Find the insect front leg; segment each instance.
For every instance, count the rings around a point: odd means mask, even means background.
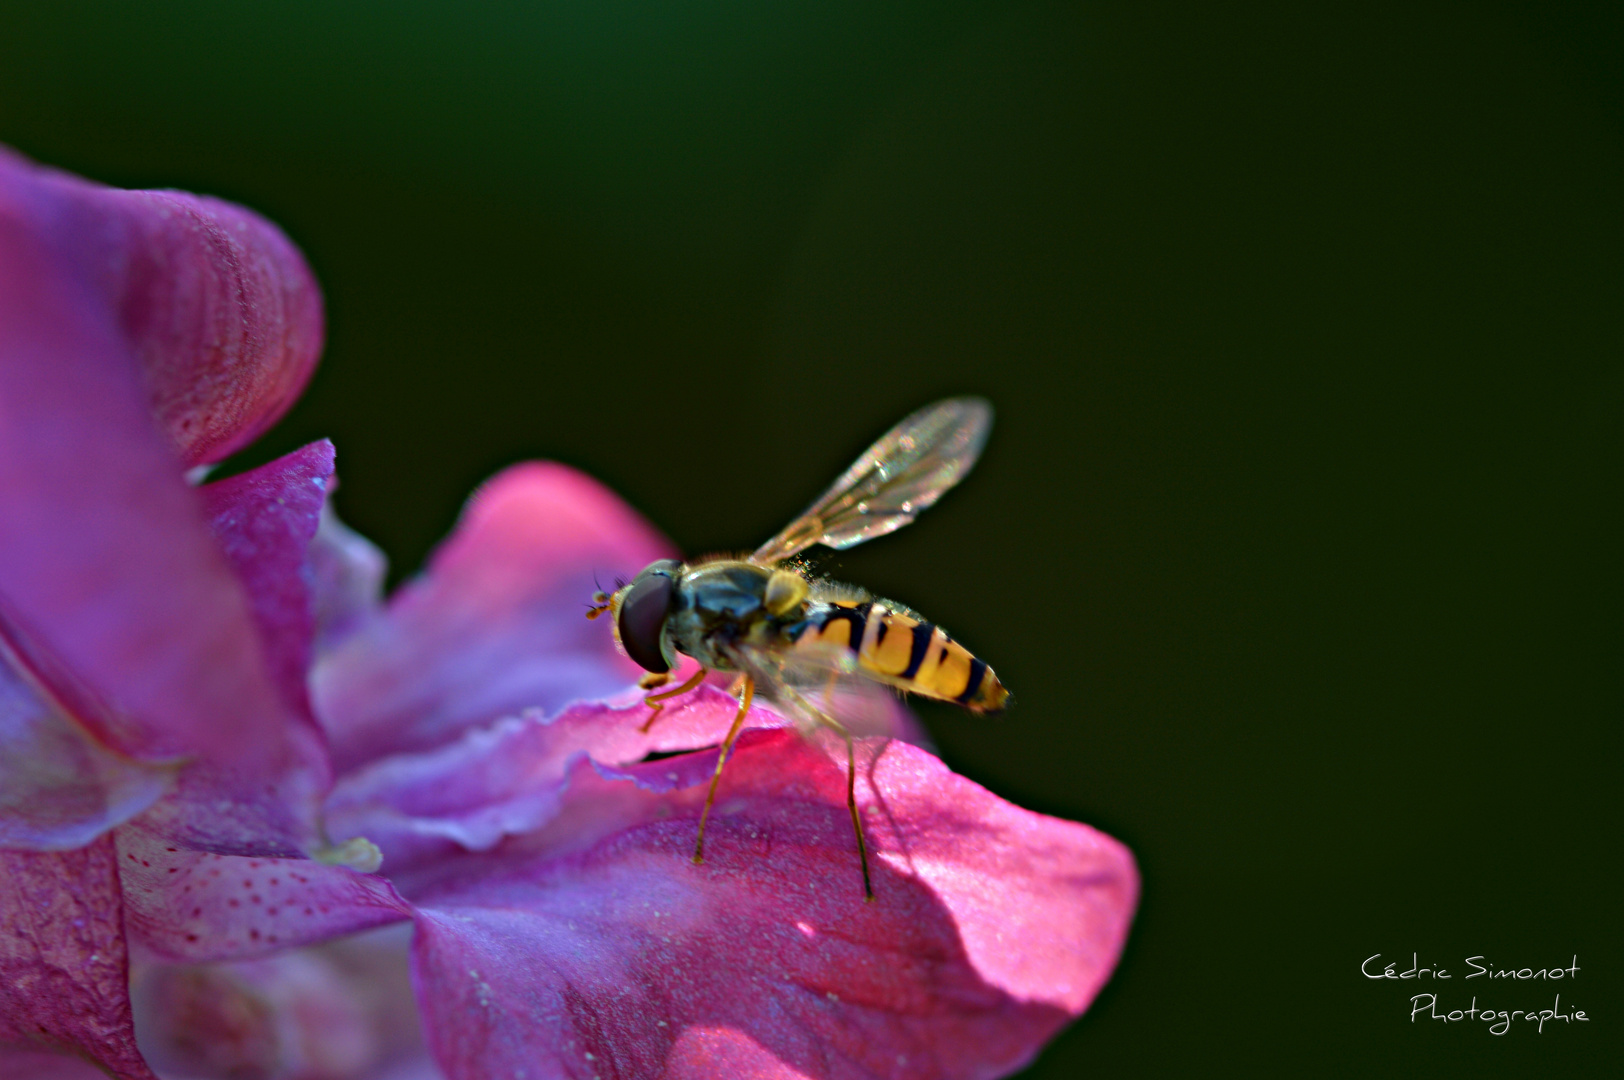
[[[652,711],[650,716],[640,729],[642,733],[647,734],[664,709],[664,701],[687,692],[698,686],[708,673],[708,669],[702,665],[692,676],[676,688],[649,695],[644,698],[644,702]],[[652,685],[663,685],[662,681]],[[645,681],[650,677],[644,676]]]

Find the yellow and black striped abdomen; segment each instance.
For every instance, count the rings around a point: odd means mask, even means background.
[[[891,610],[883,601],[835,601],[814,603],[809,607],[805,627],[796,639],[795,648],[842,646],[854,651],[858,668],[879,680],[923,696],[959,704],[977,713],[1002,709],[1009,695],[990,668],[937,626]]]

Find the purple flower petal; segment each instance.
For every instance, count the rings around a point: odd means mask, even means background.
[[[428,749],[454,739],[463,728],[533,708],[550,712],[573,700],[604,696],[634,681],[640,669],[614,651],[610,627],[583,618],[595,575],[605,582],[617,574],[630,576],[654,559],[671,555],[670,545],[614,495],[586,476],[558,464],[532,463],[505,470],[475,493],[455,533],[434,557],[424,577],[399,591],[386,611],[319,660],[311,678],[318,714],[331,735],[335,766],[342,772],[387,753]]]
[[[311,587],[305,569],[333,475],[335,451],[331,442],[322,439],[256,469],[198,488],[212,528],[234,571],[246,587],[269,667],[286,703],[301,717],[311,716],[306,674],[310,664],[314,621]]]
[[[173,194],[116,192],[33,167],[7,154],[0,161],[0,406],[0,630],[33,674],[104,744],[147,761],[192,754],[252,771],[256,762],[280,756],[290,714],[269,680],[247,598],[207,528],[197,494],[180,478],[182,460],[153,414],[153,400],[174,416],[196,415],[201,442],[182,441],[196,461],[224,451],[268,423],[286,392],[288,367],[308,370],[310,299],[283,303],[284,286],[305,297],[302,263],[272,227],[233,207]],[[186,395],[165,387],[211,381],[191,405],[169,410],[163,403]]]
[[[83,1059],[57,1054],[0,1047],[0,1077],[13,1078],[17,1080],[104,1080],[107,1074]]]
[[[276,859],[218,855],[183,848],[142,818],[117,830],[119,868],[125,894],[126,924],[131,935],[156,955],[167,959],[200,961],[250,958],[403,919],[410,911],[382,877],[307,859]]]
[[[128,958],[122,930],[120,898],[112,839],[105,836],[78,850],[54,853],[0,852],[0,978],[0,1044],[80,1054],[123,1080],[153,1080],[136,1049],[127,984]]]
[[[292,950],[259,960],[196,965],[140,964],[132,978],[137,1045],[163,1075],[308,1080],[403,1080],[407,1077],[441,1078],[424,1045],[409,978],[410,926],[404,923],[378,931],[352,936],[317,947]]]
[[[108,829],[133,817],[162,795],[169,786],[174,769],[132,760],[102,746],[13,668],[0,647],[0,848],[59,850],[83,846]]]
[[[198,489],[217,540],[247,592],[266,662],[287,710],[282,742],[251,763],[198,762],[178,776],[174,793],[150,811],[146,822],[182,844],[228,855],[293,856],[319,848],[320,803],[330,783],[324,736],[311,715],[304,675],[309,663],[313,625],[308,552],[317,528],[333,469],[333,446],[324,439],[258,468]]]
[[[390,876],[406,873],[419,864],[461,850],[486,851],[507,836],[533,831],[550,821],[561,808],[568,766],[583,755],[608,764],[636,763],[652,752],[668,753],[720,743],[737,712],[737,702],[716,687],[704,686],[672,702],[649,733],[640,730],[649,712],[638,700],[618,708],[599,703],[577,704],[550,718],[531,712],[467,730],[458,740],[422,753],[394,755],[359,769],[340,780],[328,801],[329,826],[342,835],[364,835],[382,849]],[[747,721],[751,726],[782,726],[783,719],[758,707]]]
[[[691,864],[696,821],[714,751],[614,770],[638,782],[608,778],[584,763],[574,768],[562,813],[539,833],[509,841],[488,854],[450,859],[406,889],[418,907],[415,974],[435,1055],[453,1080],[526,1072],[528,1077],[995,1077],[1015,1070],[1094,998],[1119,957],[1137,898],[1137,871],[1123,846],[1085,826],[1022,811],[950,772],[936,759],[900,741],[865,740],[859,760],[859,799],[874,858],[876,900],[864,904],[845,798],[844,758],[788,731],[747,731],[729,765],[707,838],[705,865]],[[687,786],[661,793],[673,770]]]
[[[56,250],[63,270],[91,293],[140,367],[147,401],[185,465],[221,461],[268,429],[296,399],[311,375],[323,345],[324,327],[321,294],[301,254],[275,226],[240,206],[175,191],[121,191],[33,165],[0,147],[0,214],[16,214],[17,223]]]
[[[316,633],[315,648],[318,653],[326,652],[381,612],[384,580],[387,572],[387,561],[383,551],[339,520],[329,501],[323,508],[316,534],[309,548],[310,575]]]

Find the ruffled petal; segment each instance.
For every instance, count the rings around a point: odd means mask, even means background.
[[[509,468],[476,492],[454,534],[433,558],[423,578],[400,590],[382,617],[373,620],[319,660],[311,679],[318,715],[330,733],[335,765],[341,772],[388,753],[429,749],[455,738],[465,727],[534,708],[550,713],[573,700],[606,696],[635,680],[641,670],[614,651],[610,627],[583,618],[594,580],[634,574],[650,561],[671,555],[671,546],[612,493],[580,473],[558,464],[534,463]]]
[[[175,191],[122,191],[35,166],[0,148],[0,200],[58,252],[70,271],[95,297],[142,370],[146,400],[186,466],[222,460],[266,431],[298,397],[313,371],[323,345],[324,321],[321,293],[301,254],[276,227],[241,206]]]
[[[118,863],[125,895],[126,925],[132,937],[157,956],[172,960],[204,961],[251,958],[403,919],[410,912],[387,880],[376,875],[305,859],[277,859],[225,856],[185,849],[142,819],[117,829]]]
[[[144,341],[161,339],[177,350],[210,348],[209,328],[187,336],[158,331],[165,303],[152,297],[166,274],[174,278],[173,312],[196,292],[246,297],[238,240],[255,233],[270,247],[284,244],[267,225],[222,205],[193,200],[182,214],[177,196],[114,192],[29,166],[8,155],[0,163],[0,398],[0,629],[34,675],[104,744],[147,761],[192,755],[242,766],[279,755],[290,715],[268,676],[248,600],[206,525],[197,494],[181,480],[181,460],[153,415],[152,392],[140,363]],[[173,238],[200,230],[233,240],[199,246]],[[268,321],[244,338],[272,335],[279,316],[248,304]],[[238,434],[266,421],[258,412]]]
[[[381,848],[391,876],[460,850],[486,851],[508,836],[530,832],[549,822],[560,811],[569,764],[585,756],[607,764],[637,763],[650,753],[667,753],[714,745],[726,735],[739,703],[715,687],[703,686],[673,702],[647,734],[640,729],[650,713],[640,703],[617,706],[599,703],[577,704],[552,717],[531,712],[467,730],[455,741],[422,753],[394,755],[356,770],[339,781],[328,801],[328,825],[343,835],[364,835]],[[783,726],[784,720],[768,710],[756,707],[746,721],[750,727]]]
[[[7,661],[0,646],[0,848],[60,850],[84,846],[100,834],[143,811],[166,791],[175,769],[137,761],[103,747]]]
[[[691,864],[696,822],[715,751],[612,770],[576,765],[561,814],[538,834],[509,841],[486,855],[450,860],[404,888],[418,906],[415,974],[435,1055],[452,1080],[515,1074],[550,1077],[996,1077],[1015,1070],[1092,1001],[1119,957],[1137,899],[1137,873],[1126,849],[1093,829],[1020,810],[948,771],[938,760],[900,741],[864,740],[859,758],[859,802],[873,855],[875,902],[864,903],[845,796],[844,757],[788,731],[747,732],[726,771],[701,866]]]
[[[122,930],[121,903],[112,839],[105,836],[82,848],[56,853],[0,852],[0,978],[0,1044],[81,1055],[122,1080],[153,1080],[136,1047],[128,990],[128,955]],[[71,1066],[61,1065],[63,1076],[74,1075]]]

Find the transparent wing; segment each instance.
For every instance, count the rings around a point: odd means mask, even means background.
[[[911,414],[874,444],[799,518],[762,546],[749,559],[758,564],[773,564],[818,543],[840,550],[893,531],[910,522],[970,471],[980,454],[990,428],[993,409],[983,398],[966,397],[943,400]]]

